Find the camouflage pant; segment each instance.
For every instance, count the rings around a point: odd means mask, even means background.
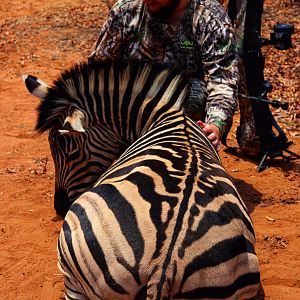
[[[240,119],[240,123],[237,130],[237,141],[241,150],[246,154],[253,157],[257,157],[260,153],[260,142],[256,130],[253,113],[252,109],[251,100],[244,98],[239,98]],[[195,121],[200,120],[204,121],[206,113],[206,105],[208,94],[207,89],[205,83],[198,79],[193,79],[192,81],[190,95],[187,101],[184,106],[184,111],[191,119]],[[247,94],[247,90],[245,86],[245,79],[239,88],[243,91],[243,93]]]
[[[258,157],[260,153],[261,149],[260,141],[256,131],[256,129],[252,107],[252,101],[246,98],[243,97],[239,98],[240,120],[240,124],[237,130],[237,140],[240,148],[242,152],[250,156],[254,157]],[[241,58],[243,53],[243,47],[245,24],[246,14],[247,0],[238,0],[233,3],[236,7],[236,11],[235,30],[236,34],[238,51]],[[240,59],[240,84],[239,89],[240,93],[247,95],[246,79],[245,72],[242,61]],[[228,9],[229,0],[218,0],[224,7]]]
[[[260,141],[256,131],[255,123],[252,109],[251,100],[244,98],[239,99],[240,113],[240,124],[237,130],[237,141],[239,145],[242,152],[252,157],[258,157],[261,151],[260,146]]]
[[[195,121],[200,120],[204,121],[205,120],[206,110],[206,105],[208,94],[206,86],[206,84],[202,81],[198,79],[192,79],[190,94],[188,99],[184,106],[184,110],[187,115],[193,120]]]
[[[257,135],[255,122],[252,107],[252,101],[244,97],[240,97],[239,99],[240,119],[240,123],[237,130],[237,141],[243,153],[256,158],[259,156],[261,150],[259,136]],[[240,76],[242,80],[240,81],[239,90],[242,94],[247,95],[248,93],[246,85],[246,80],[245,71],[241,61],[240,62]]]

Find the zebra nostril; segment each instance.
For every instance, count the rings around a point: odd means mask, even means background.
[[[64,217],[68,211],[72,203],[69,200],[67,192],[64,190],[58,190],[55,192],[54,199],[54,207],[56,211],[56,212],[59,216]]]

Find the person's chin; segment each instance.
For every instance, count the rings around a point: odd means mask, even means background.
[[[170,10],[167,8],[160,8],[155,10],[153,9],[154,10],[149,9],[151,14],[156,18],[159,19],[163,19],[167,18],[170,14]]]
[[[154,1],[150,1],[152,0],[148,1],[147,1],[146,5],[151,13],[155,13],[159,11],[162,8],[160,4]]]

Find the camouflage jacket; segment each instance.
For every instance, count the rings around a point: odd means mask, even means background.
[[[215,0],[191,0],[179,24],[175,25],[167,24],[156,18],[148,11],[142,0],[119,0],[112,8],[106,21],[103,26],[97,41],[90,56],[91,59],[101,60],[110,59],[131,58],[146,61],[156,61],[185,72],[191,76],[205,81],[208,93],[205,110],[205,122],[217,125],[223,133],[226,124],[232,117],[237,107],[236,93],[237,75],[237,54],[234,33],[229,19],[222,6]]]

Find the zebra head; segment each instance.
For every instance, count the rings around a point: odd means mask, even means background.
[[[104,63],[95,62],[88,64],[78,64],[61,74],[51,87],[34,76],[28,75],[23,76],[28,91],[42,100],[38,108],[38,118],[36,130],[41,133],[49,129],[49,143],[55,166],[55,187],[54,206],[57,213],[64,216],[73,202],[83,193],[91,188],[98,179],[117,158],[134,142],[154,124],[166,116],[173,110],[181,112],[188,85],[179,75],[158,65],[149,65],[133,62],[108,62]]]

